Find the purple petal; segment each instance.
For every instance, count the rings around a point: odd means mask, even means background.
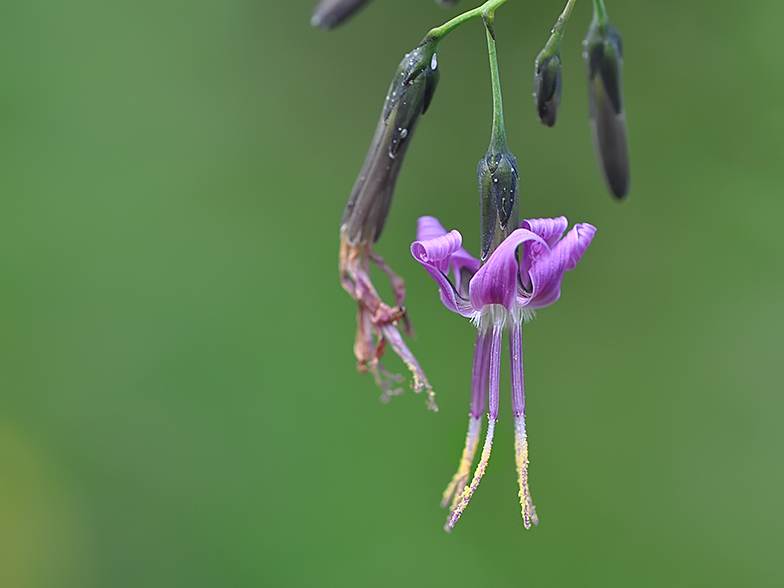
[[[420,232],[418,229],[418,240],[411,244],[411,252],[415,259],[424,265],[427,264],[437,269],[443,273],[448,273],[450,266],[450,258],[456,251],[460,249],[462,242],[462,236],[458,231],[454,230],[448,233],[444,232],[439,235],[432,235],[427,238],[419,238]]]
[[[422,264],[439,285],[441,300],[447,308],[469,318],[476,313],[468,301],[460,296],[455,286],[447,277],[450,265],[459,267],[459,263],[467,257],[473,259],[461,246],[463,237],[455,229],[447,234],[435,217],[421,217],[418,222],[417,237],[423,237],[411,244],[411,252],[414,258]],[[455,273],[459,276],[457,268]]]
[[[454,277],[454,284],[456,289],[464,298],[467,294],[470,281],[480,267],[480,261],[468,253],[462,246],[461,248],[452,255],[451,260]]]
[[[463,276],[463,269],[467,269],[472,276],[478,269],[480,265],[479,260],[474,257],[461,246],[451,251],[448,262],[445,261],[437,266],[443,273],[448,274],[449,264],[454,272],[453,278],[455,289],[461,293],[461,283]],[[417,225],[417,242],[424,242],[448,235],[448,233],[435,217],[426,216],[418,218]],[[460,237],[460,244],[462,241],[462,237]]]
[[[561,283],[565,271],[573,269],[589,245],[596,230],[591,224],[576,224],[568,234],[552,248],[549,255],[544,255],[532,261],[529,273],[533,290],[530,298],[518,298],[518,304],[532,308],[542,308],[553,304],[560,296]]]
[[[540,237],[527,229],[517,229],[506,238],[491,255],[485,264],[477,272],[471,281],[469,294],[472,306],[477,309],[481,309],[490,304],[500,304],[511,310],[517,293],[518,271],[518,262],[516,256],[517,247],[526,242],[531,241],[539,243],[546,249],[548,244]]]
[[[422,216],[417,221],[417,233],[416,237],[417,241],[422,241],[445,235],[447,232],[437,219],[431,216]]]
[[[548,245],[551,249],[557,243],[568,227],[568,222],[566,217],[550,218],[531,219],[522,221],[521,228],[527,229],[541,237]]]
[[[567,264],[565,269],[568,271],[574,269],[589,245],[597,229],[594,226],[587,223],[582,223],[580,224],[576,224],[572,231],[577,233],[577,244],[572,248],[570,260]]]
[[[521,221],[521,228],[527,229],[541,237],[551,249],[556,244],[561,237],[563,233],[568,227],[568,222],[566,217],[559,217],[554,219],[548,218],[532,219]],[[528,274],[533,258],[537,256],[541,251],[541,246],[534,243],[529,243],[524,246],[522,254],[520,257],[520,273],[521,281],[526,288],[530,288],[530,278]]]

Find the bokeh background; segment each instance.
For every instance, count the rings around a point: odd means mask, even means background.
[[[386,231],[376,248],[408,282],[408,310],[418,332],[410,343],[437,391],[437,415],[411,390],[384,406],[370,377],[356,374],[352,349],[356,306],[338,286],[338,221],[374,129],[388,83],[400,59],[429,29],[457,13],[425,0],[375,0],[343,28],[327,33],[309,27],[313,1],[222,0],[115,3],[87,1],[5,3],[0,11],[0,581],[3,587],[388,586],[780,586],[784,583],[784,309],[784,246],[777,236],[784,214],[784,79],[779,73],[784,4],[768,1],[608,1],[609,15],[624,36],[625,86],[632,164],[631,197],[619,205],[604,190],[592,152],[581,41],[590,20],[590,2],[578,2],[564,40],[564,92],[557,126],[547,130],[536,121],[531,97],[533,61],[561,9],[561,2],[510,2],[498,11],[496,26],[508,135],[522,174],[522,217],[565,216],[597,225],[597,237],[576,270],[566,275],[562,299],[524,329],[532,492],[542,523],[526,533],[517,505],[507,369],[502,369],[502,414],[487,475],[452,535],[444,533],[440,495],[457,464],[466,429],[474,328],[442,307],[434,284],[408,253],[418,215],[435,214],[475,252],[479,237],[475,168],[489,141],[491,107],[485,38],[478,20],[452,33],[440,46],[441,84],[409,150]]]

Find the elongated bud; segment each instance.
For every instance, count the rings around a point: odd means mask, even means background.
[[[491,148],[479,162],[478,170],[481,216],[481,259],[483,263],[504,239],[519,226],[519,177],[515,158],[507,149],[495,150]]]
[[[534,98],[540,123],[552,128],[556,121],[557,110],[560,102],[562,83],[562,73],[561,57],[559,51],[548,53],[546,48],[538,54],[535,64],[534,91]]]
[[[311,19],[311,26],[328,30],[336,27],[346,20],[361,8],[369,0],[320,0],[313,13]]]
[[[420,114],[426,111],[432,99],[440,74],[437,63],[436,42],[430,41],[419,46],[402,60],[388,91],[379,122],[362,168],[355,183],[341,220],[341,230],[349,245],[375,242],[382,232],[389,210],[399,170]]]
[[[595,14],[584,43],[584,57],[586,61],[588,75],[590,119],[595,151],[608,189],[617,199],[622,199],[628,194],[630,177],[625,114],[622,93],[622,51],[620,34],[610,22],[602,24]]]

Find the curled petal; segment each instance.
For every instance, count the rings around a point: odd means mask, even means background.
[[[411,254],[421,263],[430,265],[438,269],[444,273],[448,273],[452,254],[461,248],[462,240],[462,236],[458,231],[454,230],[450,232],[424,239],[419,237],[420,232],[418,229],[418,240],[411,245]],[[430,232],[429,229],[421,232]]]
[[[479,260],[474,257],[461,246],[462,238],[458,231],[454,231],[460,238],[457,248],[451,247],[449,249],[448,261],[444,261],[443,265],[439,265],[439,268],[443,273],[448,274],[450,263],[454,273],[454,284],[457,290],[460,291],[460,284],[463,273],[463,270],[467,270],[471,276],[479,269]],[[417,224],[417,242],[423,242],[446,236],[449,234],[435,217],[429,216],[419,217]],[[436,252],[429,252],[431,258],[436,256]],[[417,257],[412,246],[412,254]]]
[[[472,306],[479,310],[490,304],[501,304],[510,311],[517,295],[518,274],[518,262],[516,254],[517,249],[521,244],[532,241],[547,249],[547,244],[541,237],[526,229],[517,229],[508,236],[496,249],[485,264],[477,272],[471,281],[469,294]]]
[[[548,247],[552,248],[559,240],[568,227],[568,222],[566,217],[550,218],[531,219],[522,221],[521,228],[529,230],[539,236],[547,243]],[[528,275],[533,259],[540,253],[542,248],[538,243],[530,242],[524,245],[522,254],[520,257],[520,274],[521,282],[530,292],[530,279]]]
[[[577,233],[577,243],[571,248],[570,255],[570,259],[565,268],[568,271],[574,269],[591,242],[597,228],[587,223],[576,224],[572,231]]]
[[[532,308],[542,308],[550,305],[557,301],[560,296],[561,283],[565,271],[573,269],[589,245],[596,230],[591,224],[576,224],[566,236],[553,247],[550,253],[532,261],[529,274],[533,290],[530,297],[518,297],[518,304]]]
[[[545,218],[524,220],[521,224],[521,228],[529,230],[542,238],[551,249],[557,243],[568,227],[568,220],[562,216],[557,218]]]
[[[464,254],[470,258],[470,254],[461,249],[462,237],[457,230],[446,233],[436,219],[432,217],[424,217],[419,221],[418,236],[433,236],[429,238],[415,241],[411,246],[411,252],[414,258],[421,263],[439,285],[441,300],[448,309],[467,317],[472,317],[475,313],[468,300],[460,296],[455,286],[447,276],[451,265],[458,263],[453,259],[456,253],[463,252],[458,259]]]

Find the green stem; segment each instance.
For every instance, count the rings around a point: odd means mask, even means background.
[[[568,0],[565,8],[553,28],[551,37],[549,39],[544,49],[547,54],[553,53],[558,50],[562,38],[576,0]]]
[[[609,21],[603,0],[594,0],[594,19],[598,20],[602,28],[605,29]]]
[[[506,0],[487,0],[484,4],[457,16],[439,27],[431,29],[420,45],[432,41],[438,42],[454,29],[468,21],[488,13],[492,14],[497,8],[506,2]]]
[[[489,60],[490,64],[493,105],[493,113],[492,132],[490,145],[492,150],[499,152],[506,149],[506,140],[503,116],[502,96],[501,91],[493,26],[494,20],[494,12],[487,12],[482,15],[484,19],[487,39]]]

